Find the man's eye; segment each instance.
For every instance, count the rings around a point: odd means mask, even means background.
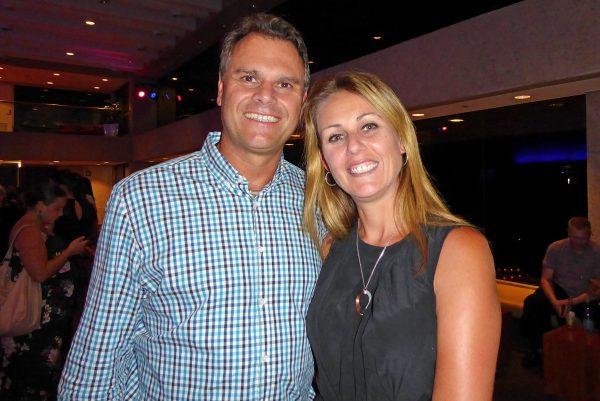
[[[255,77],[250,75],[245,75],[241,77],[241,80],[247,82],[255,82]]]
[[[293,88],[293,85],[291,83],[287,82],[282,82],[278,85],[282,88],[287,89]]]

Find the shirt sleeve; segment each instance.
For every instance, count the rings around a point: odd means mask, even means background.
[[[543,260],[543,267],[548,269],[555,270],[557,269],[558,265],[559,265],[557,260],[558,258],[558,253],[556,247],[556,243],[552,243],[547,249]]]
[[[59,386],[59,400],[121,400],[131,396],[137,385],[137,368],[133,351],[132,339],[142,295],[137,279],[141,256],[140,248],[135,239],[135,233],[128,215],[125,202],[120,191],[121,187],[116,187],[109,199],[95,258],[93,271],[84,312],[70,350]]]

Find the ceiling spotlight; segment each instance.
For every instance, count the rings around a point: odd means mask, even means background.
[[[137,93],[138,98],[142,99],[146,96],[146,92],[143,90],[139,90]]]
[[[4,68],[0,66],[0,70],[3,70]]]
[[[411,115],[414,117],[424,117],[425,115],[425,113],[412,113]]]
[[[454,119],[450,119],[449,121],[455,123],[459,123],[464,121],[463,119],[457,118],[452,118]]]
[[[189,93],[190,92],[194,92],[195,89],[193,88],[188,88]]]
[[[371,37],[375,40],[381,40],[382,38],[382,36],[378,35]]]
[[[441,132],[446,132],[448,131],[448,127],[446,126],[441,126],[440,129]]]
[[[57,76],[57,77],[61,75],[60,73],[53,73],[53,76]]]
[[[178,79],[178,77],[173,77],[171,78],[173,81],[177,81]]]
[[[314,64],[314,61],[313,60],[309,60],[308,63],[309,64]]]
[[[60,163],[60,161],[58,160],[53,160],[52,163]]]
[[[74,53],[72,52],[66,52],[66,55],[69,56],[74,56]]]
[[[98,90],[101,88],[98,86],[94,86],[94,89]]]
[[[158,95],[156,90],[154,90],[150,92],[149,97],[150,99],[154,100],[156,99]]]
[[[55,84],[51,81],[50,81],[45,82],[49,85],[52,85]]]
[[[181,102],[183,99],[181,95],[177,95],[177,101]]]
[[[89,26],[94,26],[95,24],[95,22],[91,20],[87,20],[86,19],[85,24]]]
[[[108,79],[106,78],[102,78],[103,83],[104,82],[108,82]]]
[[[531,98],[531,95],[524,94],[522,95],[518,95],[514,96],[514,99],[517,100],[526,100]]]

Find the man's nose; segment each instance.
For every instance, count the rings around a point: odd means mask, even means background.
[[[269,85],[261,85],[256,88],[256,91],[254,95],[254,100],[261,103],[269,103],[274,101],[275,99],[275,92],[273,87]]]

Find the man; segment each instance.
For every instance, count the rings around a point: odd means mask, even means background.
[[[591,239],[591,226],[586,217],[574,217],[569,220],[567,229],[568,237],[553,243],[548,247],[543,263],[540,287],[536,292],[525,299],[522,319],[521,320],[524,332],[530,343],[530,352],[524,360],[525,365],[535,365],[542,361],[540,351],[543,333],[551,328],[551,316],[554,312],[559,318],[564,318],[569,310],[573,310],[581,319],[581,311],[584,303],[594,300],[598,296],[597,281],[600,276],[600,248]]]
[[[321,263],[319,253],[301,227],[304,176],[301,171],[282,159],[282,147],[297,125],[309,78],[306,48],[298,32],[289,23],[277,17],[261,14],[245,18],[225,39],[222,49],[217,103],[221,108],[223,131],[209,134],[201,151],[140,171],[117,184],[111,195],[98,247],[87,305],[59,387],[61,400],[304,400],[312,397],[313,358],[305,335],[304,319]]]

